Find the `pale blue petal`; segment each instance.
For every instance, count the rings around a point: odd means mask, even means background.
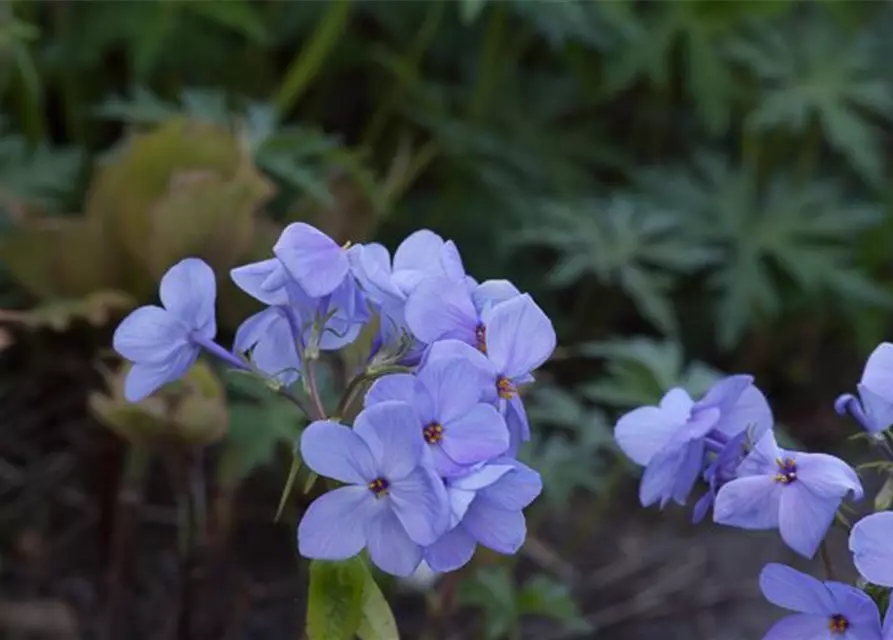
[[[494,387],[497,372],[492,362],[480,351],[466,343],[453,339],[439,340],[430,346],[425,359],[426,363],[445,358],[464,358],[480,370],[489,382],[488,387]]]
[[[301,222],[296,222],[287,226],[274,246],[274,253],[281,261],[290,274],[311,297],[320,297],[331,293],[344,281],[349,269],[349,262],[345,251],[328,236],[311,225]]]
[[[685,459],[688,447],[684,446],[681,447],[667,448],[658,453],[650,462],[646,468],[641,481],[639,491],[639,496],[641,504],[646,507],[659,502],[664,506],[672,495],[678,471]]]
[[[757,475],[738,478],[727,483],[719,489],[714,506],[714,521],[720,524],[752,530],[762,530],[778,528],[779,523],[779,514],[781,495],[784,488],[769,475]]]
[[[771,429],[774,423],[772,412],[765,397],[759,389],[751,385],[747,385],[742,391],[736,400],[728,410],[721,410],[722,416],[716,428],[729,436],[734,436],[750,427],[757,439]]]
[[[689,444],[684,450],[685,452],[678,469],[673,487],[672,498],[678,505],[685,505],[690,494],[695,484],[702,473],[705,451],[704,442],[696,441]]]
[[[473,537],[465,530],[464,526],[459,525],[446,533],[434,543],[425,548],[424,555],[426,561],[433,571],[446,572],[454,571],[466,565],[472,558],[476,548],[476,543]]]
[[[370,491],[364,487],[350,486],[339,488],[324,494],[311,503],[304,514],[298,528],[298,549],[300,554],[307,558],[330,560],[341,560],[349,558],[360,552],[366,543],[366,525],[378,512],[385,511]]]
[[[388,250],[377,242],[364,245],[357,245],[348,250],[348,257],[350,261],[355,275],[370,299],[385,308],[390,309],[402,304],[406,297],[392,282],[391,262]]]
[[[798,481],[802,482],[812,493],[820,497],[842,498],[852,491],[854,499],[859,501],[863,496],[863,488],[856,472],[848,464],[836,457],[826,454],[797,453],[796,460]]]
[[[418,272],[426,276],[444,275],[439,258],[443,249],[444,241],[438,234],[426,229],[421,229],[407,236],[396,250],[393,260],[393,272],[401,271]]]
[[[678,417],[670,415],[660,407],[639,407],[625,414],[618,420],[614,433],[617,444],[628,458],[640,465],[647,466],[656,454],[666,447],[671,438],[681,427],[685,420],[679,421]]]
[[[447,278],[454,281],[461,282],[465,279],[465,271],[458,248],[452,240],[446,240],[440,252],[440,261],[444,273]]]
[[[479,320],[469,293],[461,284],[442,278],[425,280],[416,287],[407,300],[405,310],[405,319],[408,327],[414,336],[424,342],[429,343],[443,339],[458,339],[471,345],[475,344],[475,333]]]
[[[850,533],[849,548],[853,555],[854,564],[861,575],[870,582],[882,586],[893,587],[893,512],[882,512],[869,515],[857,522]]]
[[[868,424],[862,424],[869,432],[876,433],[888,429],[893,423],[893,399],[890,394],[882,395],[873,391],[861,383],[858,387],[862,407]]]
[[[300,368],[300,360],[291,327],[285,315],[289,311],[280,307],[270,307],[250,317],[238,328],[234,341],[234,351],[241,353],[251,350],[251,360],[257,368],[268,375],[273,376],[285,384],[292,384],[297,378],[297,373]]]
[[[688,420],[691,414],[694,402],[689,395],[683,388],[675,387],[666,392],[660,401],[659,408],[668,421],[682,424]]]
[[[760,588],[765,598],[770,602],[780,607],[799,613],[805,613],[828,617],[840,612],[831,593],[824,584],[814,577],[796,570],[788,566],[776,563],[770,563],[762,569],[759,580]]]
[[[216,336],[215,306],[216,298],[216,279],[213,270],[203,261],[197,258],[186,258],[171,267],[162,278],[160,285],[160,298],[163,305],[172,315],[192,330],[196,331],[204,338],[210,340]]]
[[[893,607],[888,606],[887,610],[884,617],[882,630],[883,632],[882,640],[893,640]]]
[[[521,293],[510,281],[501,279],[499,280],[488,280],[476,286],[472,292],[472,297],[475,307],[480,314],[487,308],[521,295]]]
[[[522,443],[529,441],[531,437],[531,433],[526,411],[520,394],[516,394],[505,403],[504,415],[508,430],[509,430],[510,442],[507,454],[513,456],[517,456]]]
[[[466,359],[462,357],[431,359],[417,373],[418,379],[429,392],[434,404],[434,415],[442,425],[456,419],[466,413],[478,403],[482,396],[484,387],[489,383],[488,377],[477,367]]]
[[[360,436],[349,428],[332,421],[317,421],[308,426],[302,434],[300,448],[302,457],[307,466],[320,475],[346,483],[362,485],[367,492],[365,485],[378,477],[381,472],[368,446]]]
[[[403,577],[407,577],[413,574],[421,562],[423,551],[422,547],[411,540],[400,521],[391,509],[383,509],[367,522],[366,530],[367,546],[371,560],[380,569],[390,574]]]
[[[120,355],[131,362],[158,363],[167,360],[177,351],[187,344],[188,328],[163,308],[155,306],[143,306],[130,313],[117,327],[113,337],[113,348]]]
[[[399,401],[414,404],[420,385],[416,377],[411,374],[397,373],[382,377],[375,381],[364,398],[364,407],[369,407],[386,401]]]
[[[448,528],[452,528],[458,525],[461,521],[477,494],[476,491],[463,490],[452,486],[447,486],[447,492],[450,515]]]
[[[283,306],[288,304],[288,296],[284,286],[276,288],[271,287],[270,277],[283,272],[284,268],[279,260],[275,258],[266,260],[237,267],[230,271],[230,276],[236,286],[250,296],[267,305]]]
[[[866,361],[861,380],[863,385],[877,394],[893,399],[893,344],[885,342],[877,346]]]
[[[138,402],[154,392],[164,385],[176,381],[184,376],[197,359],[198,350],[187,345],[176,352],[166,361],[159,363],[136,363],[132,365],[125,380],[124,395],[129,402]]]
[[[415,469],[422,459],[426,446],[422,433],[423,427],[413,406],[407,403],[389,400],[364,409],[355,419],[354,430],[367,444],[376,462],[378,469],[392,484],[406,476]]]
[[[730,413],[742,394],[748,387],[752,386],[753,380],[753,376],[742,374],[725,377],[712,386],[698,403],[698,407],[714,406],[720,409],[721,413],[726,414]]]
[[[518,511],[499,509],[483,497],[478,496],[467,511],[462,523],[468,532],[482,545],[503,554],[514,554],[521,548],[526,536],[526,525],[523,513]]]
[[[252,315],[245,319],[237,329],[233,342],[233,351],[237,353],[245,353],[251,350],[262,338],[273,324],[277,321],[279,314],[275,308],[270,307]]]
[[[503,475],[491,485],[482,488],[479,493],[492,505],[506,510],[522,510],[534,501],[540,494],[542,490],[542,480],[540,474],[529,467],[518,461],[510,461],[513,467],[512,471]],[[498,462],[489,466],[499,466]]]
[[[419,544],[425,545],[433,543],[446,529],[449,524],[450,506],[446,491],[442,481],[432,470],[426,467],[418,467],[398,481],[391,481],[389,498],[394,511],[397,515],[410,538]]]
[[[788,457],[778,446],[773,433],[769,431],[755,443],[753,450],[747,455],[736,471],[738,476],[763,475],[775,475],[777,468],[777,459]]]
[[[773,625],[762,640],[839,640],[840,636],[831,632],[829,626],[829,618],[805,614],[798,614],[785,617]]]
[[[473,466],[465,475],[459,477],[451,478],[449,484],[451,488],[455,488],[471,492],[476,492],[494,484],[501,478],[507,474],[513,472],[516,464],[522,464],[508,459],[502,458],[489,464]]]
[[[779,530],[782,538],[790,548],[808,558],[813,558],[834,519],[836,512],[840,505],[841,498],[820,497],[813,494],[802,482],[793,482],[783,488],[780,502],[779,523]]]
[[[487,327],[487,354],[498,372],[509,378],[519,377],[528,374],[544,363],[553,353],[556,343],[556,336],[550,320],[527,293],[494,306]]]
[[[442,478],[450,478],[462,475],[466,472],[469,466],[460,464],[451,458],[444,450],[441,442],[428,447],[432,467],[438,476]]]
[[[845,616],[852,625],[848,631],[848,636],[856,639],[869,638],[876,640],[881,636],[881,623],[878,608],[870,596],[860,589],[851,585],[832,581],[824,583],[835,601],[835,611]]]
[[[504,453],[509,445],[509,432],[502,415],[491,405],[479,403],[460,415],[442,423],[444,428],[444,435],[441,445],[444,451],[452,460],[461,465],[469,465],[488,460]]]

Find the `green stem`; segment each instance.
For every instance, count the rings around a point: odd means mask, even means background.
[[[324,420],[326,417],[326,412],[319,393],[316,371],[316,367],[318,360],[315,358],[308,358],[306,364],[306,375],[307,389],[315,410],[315,420]]]
[[[284,81],[272,99],[280,115],[288,111],[293,107],[322,67],[325,61],[338,43],[349,17],[351,5],[350,0],[330,0],[327,11],[323,14],[310,39],[294,59],[286,72]]]

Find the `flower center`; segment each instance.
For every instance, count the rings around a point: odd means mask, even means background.
[[[845,632],[849,629],[850,624],[847,618],[840,614],[834,614],[829,621],[829,628],[832,633],[840,634]]]
[[[378,498],[388,495],[390,485],[387,479],[380,477],[369,482],[367,486],[372,493]]]
[[[444,429],[442,425],[436,422],[433,422],[423,428],[423,435],[426,442],[431,445],[439,443],[443,439]]]
[[[505,399],[511,399],[518,392],[509,379],[504,376],[499,376],[496,382],[497,392],[500,398]]]
[[[482,323],[475,328],[475,332],[476,348],[480,351],[485,354],[487,353],[486,338],[486,326]]]
[[[785,485],[793,483],[797,478],[797,466],[795,462],[792,458],[780,458],[776,460],[778,471],[774,478],[775,482]]]

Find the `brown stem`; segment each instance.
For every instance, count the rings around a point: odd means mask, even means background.
[[[823,541],[820,546],[820,554],[826,575],[826,579],[832,581],[836,580],[831,558],[825,541]]]
[[[314,357],[307,360],[306,372],[308,392],[313,403],[316,413],[315,419],[322,420],[326,418],[326,412],[319,393],[316,372],[316,367],[317,361]]]
[[[123,590],[121,580],[125,563],[129,555],[127,551],[133,534],[134,520],[143,501],[146,474],[150,457],[146,450],[133,444],[127,451],[126,458],[119,490],[117,496],[111,544],[110,560],[105,581],[107,597],[100,627],[100,639],[104,640],[115,637],[114,629],[115,615],[119,603],[120,595]]]

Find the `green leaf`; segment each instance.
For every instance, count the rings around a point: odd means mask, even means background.
[[[244,36],[257,44],[265,44],[268,39],[267,30],[257,11],[255,4],[244,0],[227,0],[220,2],[196,2],[191,0],[184,4],[194,13],[209,21],[220,25]]]
[[[312,560],[310,566],[310,579],[306,631],[308,640],[353,640],[359,629],[362,621],[366,583],[368,571],[360,555],[347,560],[338,562]]]
[[[541,574],[535,576],[525,583],[518,595],[518,607],[521,615],[533,615],[550,618],[564,622],[567,627],[583,632],[591,629],[591,625],[582,617],[578,606],[568,586],[558,582],[545,575]]]
[[[367,565],[363,564],[366,577],[363,596],[362,619],[357,634],[360,640],[399,640],[399,635],[395,618],[391,609]]]
[[[459,8],[461,19],[464,24],[469,25],[475,22],[483,10],[488,0],[459,0]]]
[[[874,502],[874,511],[886,511],[893,503],[893,476],[888,476],[883,485],[876,495]]]

